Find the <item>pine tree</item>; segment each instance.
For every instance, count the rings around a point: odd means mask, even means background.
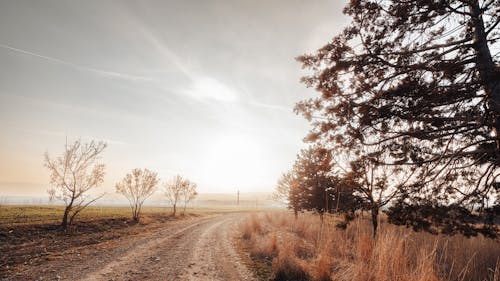
[[[295,108],[314,125],[307,139],[331,148],[336,153],[348,150],[362,158],[365,147],[377,147],[381,165],[404,170],[413,176],[406,184],[405,197],[400,197],[400,205],[412,208],[401,208],[401,212],[422,206],[434,208],[446,207],[455,210],[462,208],[470,215],[486,212],[499,205],[500,125],[500,89],[499,44],[500,0],[416,0],[400,1],[352,0],[343,11],[353,19],[350,25],[314,54],[301,56],[297,59],[312,73],[302,81],[319,91],[321,96],[300,102]],[[412,224],[407,219],[399,223]]]

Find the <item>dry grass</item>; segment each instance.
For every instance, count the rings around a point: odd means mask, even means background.
[[[13,226],[39,224],[60,224],[64,210],[64,206],[26,206],[6,205],[0,207],[0,226]],[[131,218],[131,209],[127,207],[91,206],[89,206],[82,211],[77,217],[76,221],[88,221],[104,219],[127,219]],[[143,207],[141,214],[146,222],[149,217],[166,217],[170,216],[172,212],[172,208],[166,207],[148,207]],[[190,208],[186,208],[186,216],[207,215],[228,212],[234,212],[236,209]],[[183,217],[181,208],[178,212],[178,217]]]
[[[500,280],[500,241],[481,237],[467,238],[460,236],[436,236],[426,233],[417,233],[404,228],[383,223],[376,241],[372,237],[369,220],[361,218],[356,220],[345,230],[340,230],[335,227],[337,220],[333,215],[326,218],[322,227],[318,217],[312,214],[301,215],[297,221],[291,214],[283,212],[253,214],[241,225],[242,235],[248,246],[251,258],[260,265],[265,264],[269,267],[269,276],[260,276],[261,279],[280,280],[316,280],[321,281],[336,280],[369,281],[397,280],[406,281],[449,281],[453,280],[466,281]]]

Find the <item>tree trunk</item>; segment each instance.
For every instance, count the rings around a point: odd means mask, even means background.
[[[325,212],[329,212],[329,206],[328,202],[329,204],[328,200],[329,200],[328,196],[328,192],[325,188]]]
[[[171,215],[175,216],[176,214],[176,203],[174,203],[173,206],[173,214]]]
[[[136,206],[133,212],[133,220],[136,222],[140,221],[139,220],[139,214],[138,209]]]
[[[377,206],[372,206],[371,211],[372,222],[373,230],[373,238],[376,238],[377,233],[378,223],[379,207]]]
[[[336,202],[337,200],[336,204],[336,208],[335,212],[338,213],[339,210],[340,198],[341,200],[340,195],[340,191],[338,187],[337,188],[337,195]]]
[[[78,210],[72,214],[69,221],[69,225],[72,225],[76,216],[77,216],[80,211],[81,210]]]
[[[63,217],[62,221],[61,226],[64,230],[66,230],[68,225],[68,219],[69,213],[71,210],[72,206],[71,205],[67,205],[69,206],[66,206]]]
[[[66,207],[64,213],[62,223],[61,222],[61,227],[65,230],[67,229],[68,223],[68,218],[70,211],[71,213],[73,202],[74,204],[75,198],[75,190],[74,188],[71,197],[71,199],[69,203]],[[70,222],[71,224],[71,221]]]
[[[294,215],[296,221],[298,218],[298,210],[294,208]]]
[[[488,104],[491,110],[491,114],[494,118],[492,126],[495,133],[496,149],[496,164],[498,165],[500,161],[500,82],[500,72],[493,61],[487,41],[487,34],[485,29],[480,6],[478,1],[471,1],[470,7],[470,11],[473,15],[472,20],[472,24],[474,27],[474,49],[476,53],[476,65],[479,71],[479,75],[488,98]]]

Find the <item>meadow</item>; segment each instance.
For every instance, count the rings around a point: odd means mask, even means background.
[[[59,224],[61,220],[64,210],[64,206],[41,206],[5,205],[0,207],[0,226],[36,225],[39,224]],[[101,220],[119,219],[128,220],[131,216],[131,211],[130,207],[122,206],[118,207],[102,206],[89,206],[82,211],[79,215],[76,222],[85,222]],[[144,206],[141,213],[146,221],[153,217],[160,218],[162,217],[169,218],[172,212],[172,208],[168,207],[158,207]],[[234,208],[226,208],[222,207],[208,208],[196,207],[198,208],[186,208],[186,215],[190,216],[207,215],[225,212],[234,211]],[[182,207],[178,212],[182,215]]]
[[[421,232],[414,232],[408,228],[386,224],[382,218],[380,231],[374,240],[368,218],[357,218],[344,230],[336,228],[338,217],[327,215],[322,226],[317,215],[309,213],[300,214],[296,221],[293,214],[285,212],[267,212],[265,213],[253,213],[240,225],[243,248],[249,253],[250,265],[261,280],[304,280],[327,281],[331,280],[372,281],[449,281],[454,280],[467,281],[500,280],[500,240],[487,239],[481,236],[468,238],[459,235],[451,236],[434,235]]]

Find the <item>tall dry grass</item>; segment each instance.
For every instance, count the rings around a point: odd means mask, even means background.
[[[311,280],[326,281],[333,280],[366,281],[387,281],[391,280],[412,281],[478,281],[489,280],[500,281],[500,241],[479,237],[468,238],[461,236],[437,236],[426,233],[417,233],[405,228],[382,223],[376,239],[372,238],[371,228],[368,219],[359,218],[349,225],[346,230],[336,229],[337,217],[327,216],[322,226],[318,217],[312,214],[303,214],[296,221],[293,215],[285,212],[268,213],[253,214],[241,225],[242,235],[250,250],[250,255],[254,261],[266,264],[271,267],[269,280]]]

